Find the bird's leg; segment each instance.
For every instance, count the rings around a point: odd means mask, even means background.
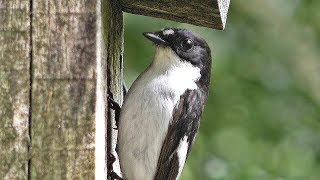
[[[125,180],[119,176],[116,172],[112,171],[108,173],[110,174],[107,176],[109,176],[108,179],[110,178],[112,180]]]
[[[119,176],[116,172],[114,172],[112,168],[112,164],[116,161],[116,158],[115,157],[112,153],[108,155],[109,163],[109,164],[108,168],[111,168],[112,170],[110,171],[108,171],[108,179],[113,180],[125,180]]]
[[[125,81],[123,81],[123,97],[125,97],[128,91],[128,89],[126,85]]]
[[[108,99],[108,106],[115,111],[115,115],[116,129],[118,128],[119,120],[121,109],[120,105],[115,101],[114,102],[113,95],[110,91],[109,94],[109,95],[107,99]]]
[[[116,102],[113,97],[113,93],[109,91],[108,102],[109,107],[114,110],[115,110],[115,117],[116,125],[116,129],[118,128],[119,120],[120,116],[121,108],[119,104],[119,103]],[[123,84],[123,97],[125,97],[128,91],[127,87],[124,81]]]
[[[113,97],[113,93],[110,91],[108,91],[108,96],[107,98],[108,102],[108,106],[115,111],[115,118],[116,128],[114,129],[118,129],[119,120],[120,116],[121,108],[119,104],[119,103],[116,102]],[[108,156],[108,168],[112,169],[109,171],[108,172],[108,180],[124,180],[124,179],[120,177],[117,173],[113,171],[112,165],[116,160],[115,156],[111,153]],[[123,84],[123,97],[125,97],[127,93],[127,88],[125,82]],[[116,143],[115,151],[118,153],[118,144]]]

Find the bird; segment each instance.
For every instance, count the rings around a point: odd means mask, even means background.
[[[120,111],[120,115],[118,125],[118,152],[121,170],[124,179],[131,180],[172,180],[179,179],[199,127],[200,121],[208,95],[211,73],[211,51],[205,40],[195,33],[187,29],[175,28],[164,28],[159,31],[142,33],[146,38],[152,41],[155,46],[155,54],[152,63],[147,67],[145,71],[138,76],[127,93]]]

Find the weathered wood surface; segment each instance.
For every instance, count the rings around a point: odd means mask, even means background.
[[[94,179],[95,159],[94,155],[95,149],[95,114],[96,92],[96,22],[97,18],[96,7],[96,1],[92,0],[59,0],[55,1],[47,0],[33,0],[32,19],[32,41],[33,47],[32,70],[32,124],[31,129],[32,131],[31,142],[32,140],[31,179]]]
[[[0,85],[0,113],[1,117],[0,136],[0,179],[92,179],[101,173],[104,180],[107,173],[107,156],[103,152],[114,153],[116,144],[116,136],[114,116],[113,111],[108,111],[106,100],[108,86],[116,101],[122,103],[122,61],[123,41],[122,10],[119,1],[103,0],[92,1],[88,0],[75,1],[21,0],[13,1],[0,1]],[[95,167],[95,156],[98,161],[102,156],[102,171],[99,172],[99,167]],[[103,134],[97,139],[95,127],[101,127]],[[119,168],[115,162],[115,171],[119,172]],[[105,145],[96,144],[98,139]],[[95,154],[95,145],[99,150]]]
[[[218,29],[224,29],[225,27],[230,0],[155,0],[121,0],[124,12],[156,17],[166,19],[202,26]]]
[[[122,83],[123,25],[122,10],[129,12],[168,19],[220,29],[224,28],[229,4],[229,0],[183,1],[172,1],[124,0],[120,1],[108,0],[59,0],[55,1],[45,0],[0,0],[0,151],[0,179],[94,179],[106,179],[107,172],[111,170],[120,171],[118,162],[110,165],[110,154],[116,155],[115,151],[117,135],[115,128],[114,113],[108,109],[106,100],[109,92],[113,94],[114,99],[121,104],[123,100],[122,91]]]
[[[23,179],[27,178],[28,170],[28,164],[29,130],[28,126],[29,112],[29,65],[30,61],[29,54],[30,50],[29,45],[29,0],[13,0],[9,1],[5,0],[0,0],[0,179]]]
[[[121,105],[123,100],[122,86],[123,84],[123,76],[122,72],[123,66],[123,13],[122,13],[120,1],[108,0],[103,0],[102,8],[103,16],[103,25],[104,29],[103,36],[104,43],[103,50],[103,61],[107,61],[107,80],[108,92],[112,94],[115,101]],[[112,154],[116,156],[115,150],[117,141],[117,130],[115,130],[116,126],[114,118],[114,111],[108,111],[107,114],[108,118],[107,125],[107,136],[112,138],[107,138],[107,154]],[[118,160],[113,164],[110,164],[111,161],[109,159],[108,169],[109,171],[113,169],[115,172],[119,173],[120,171]]]
[[[106,104],[107,96],[107,82],[106,84],[107,76],[107,62],[104,56],[105,51],[104,46],[103,35],[102,14],[101,9],[102,11],[102,0],[98,0],[97,3],[97,44],[97,70],[96,68],[97,73],[96,96],[97,99],[96,104],[96,112],[95,116],[96,120],[95,155],[96,159],[95,160],[95,179],[100,179],[104,180],[107,176],[107,171],[108,171],[106,162],[107,162],[106,150],[107,148],[106,142],[107,138],[107,126],[106,118],[107,118],[106,114],[107,108]]]

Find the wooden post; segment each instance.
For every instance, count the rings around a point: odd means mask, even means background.
[[[108,108],[107,98],[108,94],[113,94],[114,99],[121,104],[123,100],[122,93],[122,84],[123,22],[122,11],[174,20],[219,29],[224,29],[230,0],[181,1],[171,0],[154,1],[146,0],[67,0],[0,0],[0,150],[0,179],[94,179],[108,179],[107,175],[111,170],[120,173],[118,161],[113,164],[110,158],[112,153],[117,158],[115,150],[117,135],[113,111]]]
[[[31,138],[32,146],[30,167],[31,169],[30,175],[31,179],[50,179],[53,177],[60,179],[80,179],[78,178],[90,179],[94,179],[95,159],[94,155],[95,139],[95,114],[96,92],[96,67],[97,63],[96,48],[97,19],[96,6],[96,1],[62,0],[53,1],[49,0],[35,0],[31,2],[32,8],[31,31],[32,29],[31,40],[33,53],[31,59],[32,65],[31,69],[32,87],[32,101]]]
[[[110,0],[102,0],[102,41],[102,62],[108,62],[103,67],[102,65],[102,69],[107,75],[107,88],[104,90],[109,94],[113,93],[113,97],[121,106],[123,99],[122,94],[123,77],[122,73],[123,67],[123,29],[123,18],[120,1]],[[114,163],[109,159],[112,155],[117,157],[117,153],[115,151],[117,140],[117,136],[116,125],[114,117],[114,112],[108,108],[106,112],[107,117],[106,134],[106,141],[107,149],[106,147],[107,165],[107,172],[114,171],[120,174],[120,169],[118,159]]]
[[[1,0],[0,3],[0,179],[20,179],[28,177],[28,153],[30,145],[29,136],[29,99],[30,90],[29,86],[30,82],[29,74],[30,54],[30,31],[29,24],[30,20],[29,13],[29,1],[5,1]]]

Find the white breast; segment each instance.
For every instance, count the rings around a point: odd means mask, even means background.
[[[159,155],[161,150],[163,140],[164,140],[171,118],[174,107],[178,102],[181,95],[188,89],[197,89],[196,82],[200,77],[200,69],[185,61],[181,61],[177,55],[169,48],[157,47],[154,61],[150,66],[134,83],[130,89],[124,102],[121,112],[119,128],[119,141],[118,139],[120,164],[125,178],[131,180],[152,180],[155,174]]]

